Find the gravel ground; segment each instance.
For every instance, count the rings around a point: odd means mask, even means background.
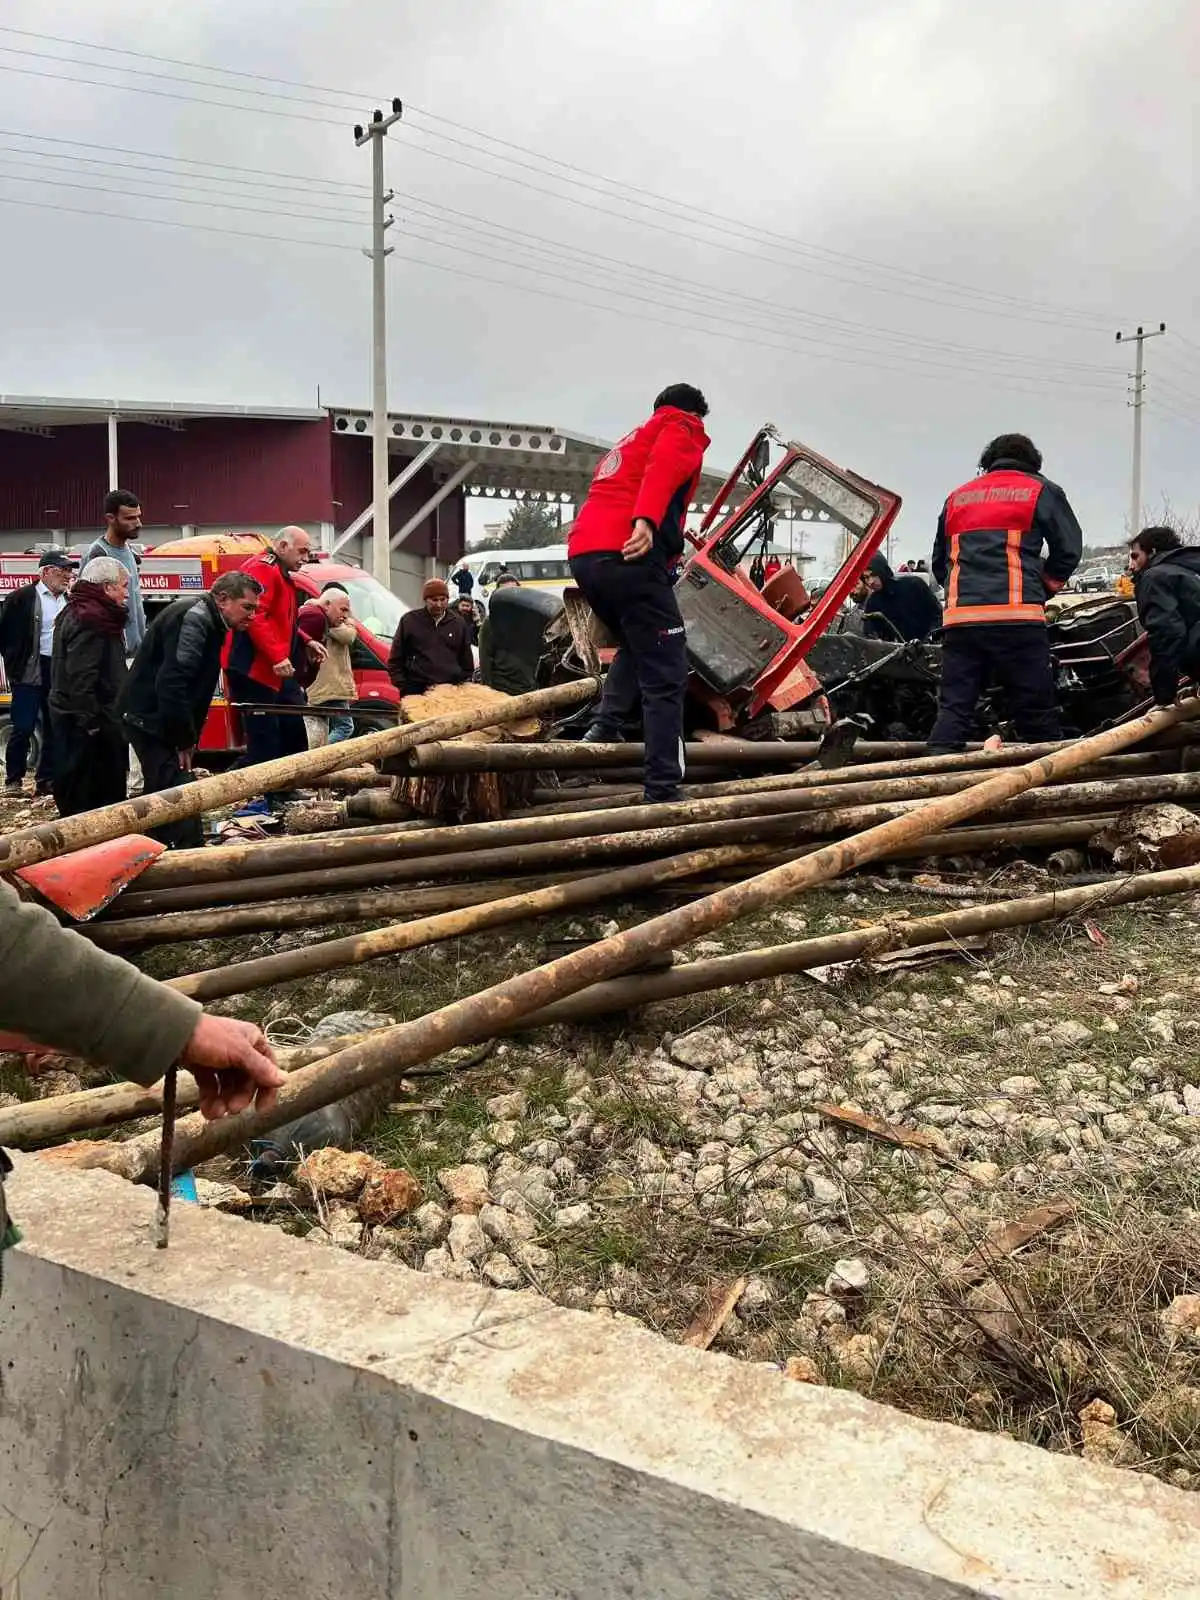
[[[789,977],[499,1043],[482,1063],[410,1086],[426,1113],[396,1107],[340,1165],[309,1165],[255,1198],[254,1214],[313,1239],[443,1276],[534,1290],[593,1315],[634,1319],[674,1341],[686,1337],[806,1381],[847,1386],[915,1412],[1154,1472],[1183,1487],[1200,1487],[1200,1094],[1196,903],[1165,900],[1080,923],[995,937],[985,950],[931,965]],[[363,1009],[399,1020],[542,960],[544,941],[607,932],[600,918],[459,941],[341,975],[236,998],[218,1008],[263,1019],[278,1039],[301,1038],[332,1012],[349,1032]],[[895,886],[820,894],[691,947],[691,959],[840,929],[902,910],[929,916],[938,905]],[[269,938],[151,952],[145,964],[163,976],[280,947]],[[223,1160],[203,1170],[202,1199],[247,1211],[245,1161]],[[3,1086],[23,1096],[47,1089],[24,1082],[10,1058]],[[1031,1222],[1021,1249],[996,1231],[1022,1217]],[[846,1112],[877,1119],[870,1131],[846,1123]],[[614,913],[623,926],[646,913],[624,906]]]

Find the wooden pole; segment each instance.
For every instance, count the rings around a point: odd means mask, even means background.
[[[207,1125],[196,1115],[182,1120],[175,1131],[176,1168],[186,1169],[298,1117],[396,1075],[459,1044],[488,1037],[522,1017],[741,918],[777,904],[926,835],[946,829],[1187,719],[1200,709],[1194,705],[1152,712],[1019,768],[1009,769],[959,794],[939,798],[850,838],[826,845],[803,859],[775,868],[469,996],[296,1072],[288,1079],[271,1111],[254,1110]],[[158,1143],[134,1140],[106,1151],[85,1143],[76,1160],[141,1179],[154,1169]]]
[[[610,819],[619,831],[599,834],[579,829],[571,836],[484,849],[477,845],[434,856],[409,853],[424,843],[421,835],[408,835],[386,851],[380,841],[358,841],[371,847],[372,861],[346,866],[330,865],[213,885],[202,883],[124,893],[110,911],[110,919],[209,908],[216,904],[244,904],[359,887],[574,866],[600,856],[659,853],[744,839],[802,841],[855,832],[922,808],[928,802],[916,798],[811,810],[819,800],[803,794],[753,796],[744,806],[735,800],[692,803],[691,812],[709,815],[720,806],[716,820],[647,829],[631,827],[652,812],[678,808],[643,807],[589,815]],[[1168,774],[1152,777],[1091,784],[1057,784],[1041,794],[1023,796],[987,809],[997,822],[1103,810],[1165,798],[1189,798],[1200,794],[1200,774]],[[954,787],[953,792],[972,793],[986,788],[995,778],[985,778],[968,785],[965,777],[926,781]],[[450,835],[519,825],[496,823],[433,831],[433,842],[448,842]],[[155,881],[158,864],[148,869],[141,881]]]
[[[604,981],[501,1026],[496,1032],[509,1035],[552,1025],[573,1024],[703,992],[759,982],[821,966],[868,958],[891,951],[1083,915],[1097,915],[1110,908],[1200,890],[1200,866],[1128,877],[1113,877],[1099,884],[1009,900],[913,920],[878,923],[866,928],[674,966],[663,972]],[[0,1109],[0,1145],[23,1149],[71,1133],[117,1125],[159,1110],[162,1090],[121,1084]],[[375,1039],[374,1033],[281,1053],[281,1063],[288,1072],[342,1049]],[[182,1073],[179,1080],[180,1107],[197,1104],[194,1080]]]
[[[303,785],[310,778],[346,766],[409,750],[422,744],[559,709],[588,700],[600,690],[595,679],[585,679],[506,700],[488,707],[402,725],[255,766],[238,768],[191,783],[0,836],[0,871],[10,871],[87,846],[180,820],[262,793]]]
[[[635,833],[736,818],[747,818],[926,799],[955,792],[985,782],[990,774],[969,772],[867,780],[837,785],[831,797],[820,784],[791,784],[783,788],[741,789],[720,797],[636,806],[612,806],[593,811],[386,832],[367,836],[310,836],[169,853],[150,865],[138,878],[136,894],[148,894],[172,887],[304,871],[400,860],[561,840]],[[1189,799],[1200,795],[1200,773],[1158,773],[1142,777],[1101,779],[1090,784],[1051,785],[1053,792],[1081,809],[1093,803],[1124,805],[1151,799]]]
[[[328,971],[481,931],[608,899],[725,866],[745,863],[765,853],[763,847],[737,845],[699,850],[571,880],[418,919],[173,978],[166,985],[202,1002]]]

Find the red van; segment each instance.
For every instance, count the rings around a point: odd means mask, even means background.
[[[303,596],[316,596],[327,583],[335,581],[347,589],[358,637],[350,649],[357,694],[352,706],[358,733],[392,724],[399,695],[388,676],[387,663],[393,638],[405,609],[401,602],[370,574],[333,556],[318,553],[313,561],[296,571],[293,579]],[[157,546],[143,556],[140,567],[140,588],[148,623],[166,605],[185,594],[207,590],[221,573],[238,569],[269,546],[263,536],[230,534],[183,539]],[[199,747],[210,765],[240,753],[245,747],[244,732],[236,708],[229,703],[223,678],[203,730]],[[38,574],[37,554],[0,556],[0,595],[35,579]],[[0,715],[8,712],[10,696],[0,667]]]

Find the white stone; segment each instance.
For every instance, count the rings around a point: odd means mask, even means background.
[[[823,1173],[810,1168],[806,1176],[806,1180],[813,1205],[824,1211],[841,1211],[843,1207],[843,1198],[841,1188]]]
[[[825,1290],[827,1294],[837,1297],[850,1297],[865,1294],[869,1284],[869,1271],[865,1263],[859,1258],[850,1258],[837,1260],[826,1281]]]
[[[770,1283],[762,1277],[754,1276],[748,1279],[746,1286],[737,1303],[736,1310],[743,1317],[751,1316],[766,1309],[774,1302],[775,1295]]]
[[[1050,1043],[1059,1046],[1078,1046],[1093,1039],[1093,1031],[1080,1021],[1073,1019],[1065,1019],[1052,1025],[1047,1036]]]
[[[491,1123],[486,1130],[487,1137],[498,1149],[511,1150],[516,1145],[522,1134],[521,1124],[514,1120],[503,1120]]]
[[[672,1059],[686,1067],[704,1070],[711,1070],[720,1066],[729,1060],[734,1046],[727,1032],[714,1027],[700,1027],[672,1041],[670,1052]]]
[[[1145,1025],[1146,1031],[1151,1037],[1168,1046],[1176,1044],[1176,1035],[1175,1020],[1168,1012],[1160,1011],[1153,1014],[1147,1021]]]
[[[525,1278],[521,1271],[508,1256],[500,1252],[495,1252],[485,1258],[481,1268],[481,1277],[488,1283],[497,1288],[504,1289],[518,1289],[525,1285]]]
[[[635,1168],[641,1173],[660,1172],[667,1166],[667,1160],[662,1150],[649,1139],[642,1137],[635,1141],[631,1152]]]
[[[559,1228],[572,1228],[582,1226],[590,1222],[593,1215],[593,1208],[588,1202],[582,1202],[574,1205],[559,1208],[554,1217],[554,1225]]]
[[[525,1090],[519,1089],[512,1092],[494,1096],[486,1101],[486,1109],[490,1117],[498,1121],[519,1119],[525,1115],[528,1105],[528,1096]]]
[[[432,1246],[442,1243],[449,1229],[449,1216],[443,1207],[432,1201],[427,1201],[418,1208],[413,1215],[413,1221],[422,1241]]]
[[[478,1217],[474,1214],[464,1213],[452,1217],[450,1224],[447,1247],[453,1260],[473,1262],[480,1261],[488,1252],[488,1243]]]

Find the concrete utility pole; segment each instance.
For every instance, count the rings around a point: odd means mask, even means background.
[[[391,586],[387,385],[386,310],[385,264],[391,248],[385,246],[385,232],[394,219],[385,215],[385,206],[394,198],[390,190],[385,192],[383,142],[389,128],[402,117],[402,101],[394,99],[389,117],[376,108],[368,125],[354,127],[355,145],[372,144],[372,248],[364,252],[372,262],[373,313],[372,317],[373,505],[372,575],[387,588]]]
[[[1146,339],[1166,334],[1166,322],[1159,324],[1158,329],[1147,332],[1139,325],[1134,335],[1127,335],[1117,331],[1115,339],[1119,343],[1133,339],[1136,343],[1135,373],[1129,375],[1133,383],[1131,404],[1133,411],[1133,448],[1129,535],[1131,539],[1139,532],[1141,519],[1142,439],[1142,410],[1144,403],[1145,380],[1144,361],[1144,343]]]

